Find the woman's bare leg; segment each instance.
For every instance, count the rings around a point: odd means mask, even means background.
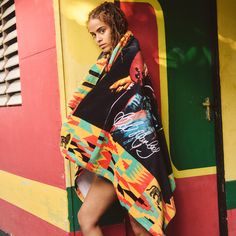
[[[99,228],[98,222],[102,215],[117,198],[114,187],[111,183],[99,177],[95,177],[95,178],[85,199],[83,204],[80,209],[78,214],[78,218],[81,229],[83,236],[102,236],[102,232],[100,226]],[[151,234],[142,226],[131,216],[129,215],[130,220],[130,224],[136,236],[151,236]]]
[[[151,236],[151,234],[140,224],[130,215],[129,214],[130,224],[131,225],[133,232],[134,232],[136,236]]]
[[[117,198],[114,187],[111,183],[101,178],[97,177],[96,176],[84,201],[84,202],[81,207],[78,214],[78,220],[81,227],[81,230],[83,234],[83,236],[102,236],[102,232],[100,226],[99,228],[98,222],[102,215]]]

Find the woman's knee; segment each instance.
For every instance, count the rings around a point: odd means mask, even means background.
[[[78,221],[82,231],[88,231],[94,228],[94,226],[95,228],[98,222],[98,219],[94,218],[94,216],[90,214],[85,210],[87,209],[83,209],[83,208],[82,206],[78,213]]]

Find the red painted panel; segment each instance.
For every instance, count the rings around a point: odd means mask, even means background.
[[[7,233],[18,236],[64,236],[68,235],[68,233],[41,219],[25,211],[6,202],[2,200],[0,200],[0,211],[1,213],[5,212],[5,217],[1,217],[0,222],[0,229],[1,229]]]
[[[17,28],[18,39],[19,55],[21,59],[26,57],[45,50],[49,48],[55,47],[56,44],[55,39],[54,18],[53,5],[53,1],[43,0],[38,1],[26,0],[19,1],[15,1],[16,12]]]
[[[124,2],[120,2],[120,7],[124,12],[127,18],[129,24],[129,28],[137,38],[139,40],[142,53],[152,79],[153,86],[157,97],[158,98],[159,110],[161,109],[160,104],[161,106],[160,99],[160,86],[159,67],[158,44],[158,31],[156,21],[156,16],[154,10],[150,4],[146,3],[138,3]]]
[[[175,193],[175,200],[177,211],[176,215],[172,221],[169,226],[167,235],[194,236],[219,236],[218,208],[216,175],[209,175],[205,176],[195,177],[180,179],[176,179],[177,187]]]
[[[227,211],[228,225],[228,236],[235,236],[236,234],[236,209],[231,209],[233,210],[229,210]]]
[[[61,156],[59,150],[60,124],[61,126],[60,107],[58,81],[56,57],[56,52],[54,48],[27,58],[20,61],[21,84],[23,105],[16,107],[2,107],[0,119],[0,148],[1,152],[0,169],[34,180],[63,188],[65,188],[64,169],[64,161]]]
[[[125,226],[122,224],[113,224],[115,225],[106,226],[105,225],[102,229],[104,236],[112,236],[110,235],[119,236],[124,236],[125,234]]]

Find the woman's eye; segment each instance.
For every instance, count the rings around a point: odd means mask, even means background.
[[[105,31],[105,29],[101,29],[100,28],[99,33],[103,34]]]

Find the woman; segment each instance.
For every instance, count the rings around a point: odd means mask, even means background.
[[[128,210],[131,224],[135,235],[164,235],[164,231],[169,221],[174,217],[175,209],[172,194],[175,186],[162,126],[157,113],[156,103],[147,68],[143,61],[138,42],[128,29],[128,24],[123,12],[112,3],[105,2],[93,10],[88,17],[88,31],[102,51],[97,61],[91,68],[87,77],[74,94],[73,98],[69,103],[72,111],[63,125],[61,133],[61,148],[63,156],[76,163],[79,167],[77,174],[76,182],[79,187],[79,182],[85,174],[92,173],[96,174],[86,195],[82,206],[78,214],[78,219],[84,236],[98,236],[102,235],[98,222],[100,218],[107,209],[117,198],[122,206]],[[81,191],[77,187],[78,194]]]

